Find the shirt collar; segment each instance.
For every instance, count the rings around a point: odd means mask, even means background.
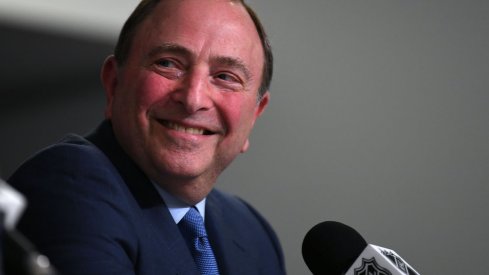
[[[161,197],[162,197],[176,224],[178,224],[192,206],[187,204],[169,193],[156,183],[153,183]],[[195,206],[202,217],[205,221],[205,213],[206,197],[202,201],[198,202]]]

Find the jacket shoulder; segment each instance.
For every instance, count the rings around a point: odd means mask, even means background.
[[[127,251],[136,251],[136,240],[127,236],[134,236],[134,225],[128,222],[130,198],[116,169],[104,154],[95,146],[84,138],[76,135],[70,135],[59,142],[40,151],[24,162],[9,179],[9,183],[27,198],[27,208],[17,227],[42,253],[47,255],[60,270],[78,270],[79,274],[90,274],[96,270],[129,270],[132,255]]]
[[[26,160],[10,177],[9,182],[17,188],[22,188],[40,181],[50,184],[56,184],[60,178],[67,180],[75,180],[81,177],[86,177],[95,176],[102,177],[108,174],[116,174],[114,168],[107,157],[94,145],[86,139],[78,135],[70,134],[60,141],[41,150]]]

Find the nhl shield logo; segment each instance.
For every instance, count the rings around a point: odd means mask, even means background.
[[[382,267],[376,262],[375,258],[372,257],[371,259],[367,259],[363,258],[362,261],[362,265],[354,270],[354,275],[392,275],[390,271]]]

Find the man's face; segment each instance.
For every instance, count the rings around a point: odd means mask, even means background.
[[[108,100],[106,116],[111,119],[117,139],[125,150],[149,177],[174,195],[189,203],[195,203],[207,195],[219,174],[239,153],[248,149],[248,137],[255,121],[267,105],[269,96],[267,92],[259,103],[257,93],[261,80],[264,58],[260,39],[253,23],[243,6],[224,0],[168,0],[162,2],[138,28],[126,63],[120,69],[113,58],[109,58],[104,65],[102,76]]]

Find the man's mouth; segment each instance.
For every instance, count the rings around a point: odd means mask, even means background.
[[[166,127],[170,129],[191,134],[198,135],[211,135],[214,133],[213,132],[203,128],[199,128],[184,126],[180,124],[177,123],[164,120],[160,120],[161,123]]]

